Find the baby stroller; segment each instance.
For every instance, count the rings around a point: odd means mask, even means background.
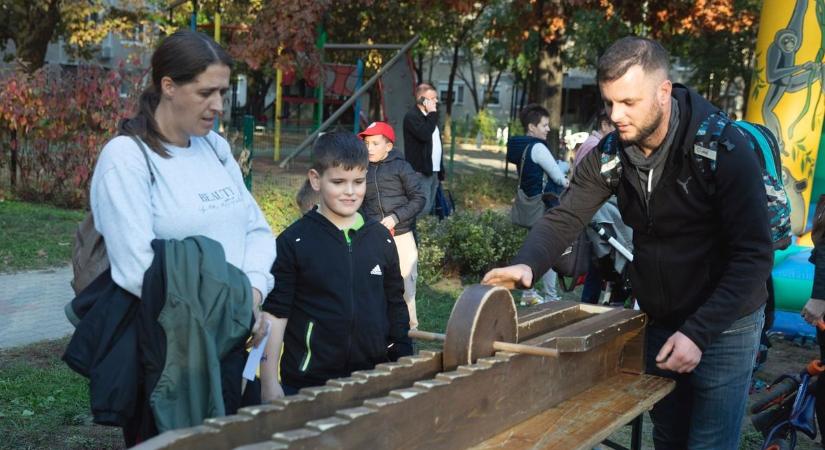
[[[817,434],[814,410],[815,400],[813,388],[818,376],[825,371],[825,366],[818,360],[812,360],[804,370],[797,374],[786,374],[779,377],[763,392],[755,399],[750,409],[751,424],[764,435],[763,450],[789,450],[795,448],[797,441],[796,431],[801,431],[813,440]]]
[[[605,283],[604,293],[598,303],[615,305],[622,304],[631,299],[631,287],[627,273],[628,263],[633,262],[632,243],[632,230],[622,221],[614,196],[597,211],[586,230],[591,250],[591,263],[589,277],[596,277],[585,281],[585,283]]]

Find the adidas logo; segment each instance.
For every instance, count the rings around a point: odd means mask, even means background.
[[[381,276],[383,274],[379,265],[377,265],[371,270],[370,274],[373,275]]]

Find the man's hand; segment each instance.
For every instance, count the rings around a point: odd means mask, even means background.
[[[253,314],[255,321],[251,331],[252,335],[251,346],[256,346],[260,343],[264,336],[266,331],[266,327],[262,319],[261,307],[262,303],[262,293],[255,288],[252,289],[253,297]]]
[[[521,287],[528,288],[532,285],[533,276],[532,269],[528,266],[524,264],[518,264],[505,267],[493,269],[486,274],[480,284],[489,285],[496,285],[510,289],[521,288]]]
[[[427,113],[435,112],[437,109],[437,102],[434,100],[429,99],[425,99],[423,103],[424,106]]]
[[[689,373],[700,363],[702,352],[693,341],[681,332],[676,331],[665,343],[656,357],[657,367],[663,370],[668,370],[679,373]]]
[[[393,215],[390,215],[383,218],[380,223],[385,226],[388,230],[392,230],[397,224],[398,222],[395,220]]]
[[[810,298],[804,306],[801,312],[802,317],[809,323],[814,326],[825,316],[825,300]]]

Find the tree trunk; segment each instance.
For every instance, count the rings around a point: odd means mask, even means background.
[[[547,138],[550,150],[555,154],[559,151],[559,135],[561,126],[562,106],[562,92],[563,70],[559,41],[555,40],[549,43],[543,43],[541,47],[534,76],[530,88],[530,101],[540,104],[547,109],[549,113],[550,131]]]
[[[417,78],[417,82],[420,83],[423,81],[423,66],[424,58],[423,51],[419,50],[417,53],[417,63],[415,69],[416,74]]]
[[[451,122],[452,108],[454,100],[454,95],[453,91],[456,74],[458,67],[458,58],[461,45],[460,44],[462,39],[458,39],[453,48],[453,56],[448,81],[447,96],[445,112],[444,129],[441,131],[445,142],[449,142],[451,138]]]
[[[52,38],[60,18],[60,0],[49,0],[44,8],[40,6],[38,2],[29,2],[27,20],[23,23],[18,24],[18,28],[14,40],[16,48],[16,60],[27,73],[32,73],[44,65],[48,45]]]
[[[16,186],[17,179],[18,159],[18,149],[19,143],[17,139],[17,133],[16,129],[11,131],[10,148],[10,163],[9,167],[10,175],[10,186],[13,191]]]

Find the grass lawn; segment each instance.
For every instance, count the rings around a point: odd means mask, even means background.
[[[0,272],[40,269],[67,264],[70,260],[74,234],[79,222],[83,220],[85,213],[81,211],[63,209],[50,206],[14,201],[0,201],[0,236]]]
[[[94,425],[91,420],[87,380],[74,373],[59,359],[67,342],[69,338],[53,341],[47,341],[8,350],[0,350],[0,447],[7,449],[105,449],[122,448],[123,444],[119,429]]]

